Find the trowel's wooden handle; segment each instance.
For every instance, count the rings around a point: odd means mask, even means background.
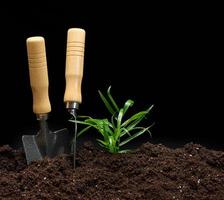
[[[27,39],[27,50],[29,66],[29,71],[30,81],[33,97],[33,112],[36,114],[45,114],[50,112],[51,111],[51,107],[48,94],[48,84],[49,86],[48,78],[48,74],[46,57],[45,46],[45,41],[43,37],[31,37]]]
[[[83,76],[84,53],[85,39],[85,32],[83,29],[73,28],[68,30],[67,39],[67,43],[66,64],[65,76],[66,80],[66,87],[64,97],[64,102],[75,102],[80,103],[82,102],[81,87],[82,80]]]

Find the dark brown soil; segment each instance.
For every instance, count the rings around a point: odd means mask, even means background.
[[[133,153],[113,155],[102,151],[94,147],[93,143],[87,142],[78,150],[76,171],[72,169],[72,160],[70,156],[61,156],[51,160],[47,159],[39,162],[34,162],[27,168],[23,152],[13,150],[8,146],[4,146],[0,148],[0,199],[34,199],[73,200],[71,199],[92,200],[152,200],[179,200],[183,199],[208,200],[224,200],[224,152],[209,150],[199,145],[193,144],[187,144],[183,148],[175,149],[171,149],[161,145],[155,145],[148,143],[143,145]]]

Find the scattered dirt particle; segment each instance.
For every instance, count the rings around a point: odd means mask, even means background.
[[[156,145],[149,143],[145,143],[133,153],[115,155],[105,152],[96,148],[91,142],[87,142],[77,150],[77,168],[73,171],[72,164],[72,156],[65,155],[59,156],[51,160],[46,158],[42,161],[34,162],[27,167],[23,151],[14,150],[7,145],[0,147],[0,199],[7,199],[24,200],[33,199],[66,200],[75,199],[88,200],[92,199],[97,200],[102,200],[106,199],[115,200],[163,200],[168,199],[183,200],[187,199],[198,200],[207,199],[224,200],[224,152],[209,150],[200,145],[190,143],[185,145],[183,148],[173,149],[168,148],[160,144]]]

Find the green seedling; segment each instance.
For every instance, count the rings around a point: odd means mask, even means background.
[[[101,139],[97,139],[98,142],[103,148],[112,153],[124,153],[130,151],[129,149],[121,149],[123,146],[141,135],[148,132],[151,135],[150,129],[152,125],[145,128],[137,125],[147,116],[152,109],[153,105],[146,110],[137,113],[133,115],[129,118],[126,117],[126,114],[129,108],[133,106],[134,102],[133,100],[127,100],[122,108],[119,108],[117,104],[111,94],[111,87],[109,87],[107,91],[107,98],[99,91],[98,91],[101,99],[109,112],[112,115],[110,120],[106,119],[100,119],[92,118],[88,116],[80,116],[79,119],[81,120],[73,120],[75,119],[69,120],[72,122],[85,125],[86,127],[79,132],[76,136],[80,136],[91,128],[95,128],[102,137]]]

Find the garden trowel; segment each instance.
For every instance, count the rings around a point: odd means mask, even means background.
[[[67,41],[66,62],[66,68],[65,73],[66,83],[66,87],[64,97],[64,101],[66,105],[66,107],[68,111],[73,117],[76,121],[77,114],[77,110],[79,106],[79,105],[82,101],[81,89],[81,85],[83,76],[84,52],[85,44],[85,31],[82,29],[76,28],[72,28],[68,30],[67,37]],[[76,150],[76,141],[77,129],[77,125],[75,122],[75,126],[73,142],[73,146],[72,146],[74,158],[74,166],[75,168]]]
[[[30,81],[33,97],[33,111],[36,115],[40,125],[40,131],[35,135],[23,135],[22,140],[24,148],[27,161],[28,164],[35,160],[42,160],[46,156],[51,158],[62,153],[71,153],[71,136],[67,130],[68,129],[63,129],[53,132],[50,131],[47,125],[47,118],[48,114],[51,110],[51,107],[48,94],[48,74],[46,57],[45,48],[45,42],[43,37],[31,37],[27,39],[27,48],[29,67],[29,71]]]

